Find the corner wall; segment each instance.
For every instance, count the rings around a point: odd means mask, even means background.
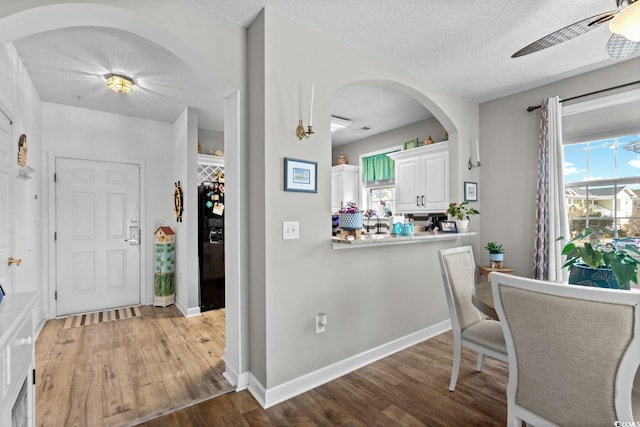
[[[482,201],[481,230],[479,243],[482,248],[489,241],[501,242],[505,249],[505,265],[512,267],[519,276],[532,277],[533,267],[536,183],[540,118],[540,109],[530,113],[525,108],[540,104],[543,99],[557,95],[563,99],[615,86],[636,80],[640,69],[640,58],[636,58],[609,66],[551,84],[481,104],[480,109],[480,133],[482,165],[480,171],[482,182],[479,192]],[[476,260],[478,264],[488,264],[488,252],[482,249]]]

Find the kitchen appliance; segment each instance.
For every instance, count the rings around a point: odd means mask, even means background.
[[[222,174],[213,182],[203,182],[198,188],[199,228],[199,268],[200,290],[200,308],[201,312],[225,307],[225,280],[224,243],[224,178]]]

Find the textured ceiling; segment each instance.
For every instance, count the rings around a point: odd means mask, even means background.
[[[250,25],[262,8],[266,7],[404,68],[434,84],[475,102],[483,102],[615,63],[607,55],[605,46],[610,34],[606,25],[591,32],[552,48],[513,60],[511,54],[542,36],[574,22],[616,8],[613,0],[534,1],[490,0],[481,1],[459,0],[454,2],[426,0],[188,0],[193,7],[243,26]],[[186,105],[198,109],[201,128],[222,131],[222,92],[201,78],[183,62],[158,45],[127,32],[104,28],[79,27],[35,34],[13,42],[43,100],[164,121],[173,121]],[[429,117],[430,113],[412,99],[384,88],[357,85],[340,90],[333,101],[334,114],[354,120],[354,131],[342,131],[333,143],[343,143]],[[119,71],[134,76],[137,84],[133,96],[122,96],[105,90],[103,74]],[[359,129],[373,124],[375,128],[365,135]]]

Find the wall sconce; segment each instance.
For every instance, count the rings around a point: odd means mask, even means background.
[[[309,124],[306,130],[303,124],[303,120],[301,118],[296,129],[296,135],[299,141],[305,138],[309,138],[310,135],[314,133],[312,129],[313,104],[314,102],[315,80],[312,85],[311,94],[310,108],[309,113]]]
[[[476,157],[476,161],[474,164],[472,161],[472,156],[470,155],[468,162],[468,168],[470,171],[473,167],[478,168],[482,165],[480,161],[479,152],[479,145],[477,137],[475,140]]]

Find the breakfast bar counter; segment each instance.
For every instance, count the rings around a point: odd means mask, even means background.
[[[427,243],[435,241],[455,240],[461,237],[475,236],[477,232],[445,233],[423,232],[409,236],[399,235],[363,235],[358,239],[348,240],[335,237],[332,240],[333,249],[336,250],[362,248],[366,247],[422,243]]]

